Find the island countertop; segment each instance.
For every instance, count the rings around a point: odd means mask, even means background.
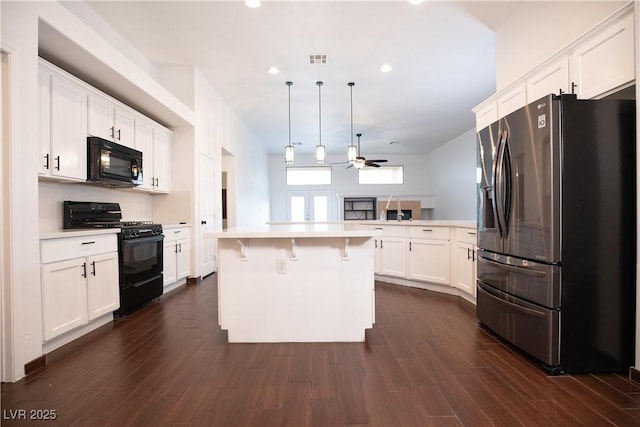
[[[379,230],[373,230],[353,229],[351,225],[342,223],[291,223],[287,224],[265,224],[264,226],[241,229],[236,228],[212,232],[205,232],[205,237],[224,239],[269,238],[328,238],[371,237],[379,235]]]

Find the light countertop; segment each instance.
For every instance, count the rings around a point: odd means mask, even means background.
[[[444,226],[449,227],[472,228],[477,228],[477,221],[453,220],[405,220],[401,221],[391,220],[386,221],[371,220],[367,221],[351,221],[360,224],[384,225],[399,226]]]
[[[108,234],[117,234],[122,230],[119,228],[108,228],[106,229],[74,229],[62,230],[40,233],[40,240],[55,239],[61,238],[78,237],[95,235]]]
[[[255,227],[248,229],[229,229],[221,231],[211,232],[204,232],[205,237],[222,239],[227,238],[233,239],[242,238],[315,238],[338,237],[342,238],[355,237],[370,237],[379,235],[379,231],[375,230],[353,230],[350,226],[339,223],[294,223],[290,224],[270,224],[259,227]]]

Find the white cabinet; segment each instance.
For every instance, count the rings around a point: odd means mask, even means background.
[[[106,234],[43,240],[41,240],[42,305],[43,303],[43,334],[45,342],[90,322],[119,308],[118,259],[116,234]]]
[[[405,278],[407,272],[407,268],[406,251],[407,253],[406,227],[393,225],[384,225],[374,227],[382,232],[377,243],[378,245],[378,260],[377,274]]]
[[[484,128],[494,122],[498,120],[498,114],[497,101],[494,99],[486,102],[486,104],[482,105],[475,111],[476,117],[476,129],[479,130]]]
[[[163,283],[166,290],[188,276],[190,272],[190,227],[179,227],[177,228],[165,228],[164,233],[165,237],[164,241],[163,264]]]
[[[497,99],[497,109],[499,117],[503,117],[512,112],[526,105],[527,104],[526,85],[521,84],[499,95]]]
[[[455,286],[459,289],[474,297],[476,296],[476,258],[477,244],[476,231],[472,229],[460,228],[456,228],[456,240],[455,255],[456,259],[455,272]]]
[[[409,237],[408,278],[412,280],[416,280],[446,285],[450,285],[450,238],[449,227],[433,227],[411,226],[408,231]]]
[[[567,56],[563,56],[547,66],[539,70],[527,79],[526,85],[527,89],[527,103],[532,102],[551,93],[558,94],[562,91],[564,93],[570,93],[571,91],[569,76],[569,60]]]
[[[134,136],[135,144],[135,148],[143,153],[143,184],[137,187],[138,189],[153,192],[168,193],[170,190],[170,167],[171,131],[143,118],[136,117],[135,121]]]
[[[39,71],[39,114],[41,155],[39,170],[41,176],[64,180],[86,181],[86,152],[87,121],[86,98],[87,94],[85,88],[64,75],[60,74],[55,74],[47,67],[41,64]]]
[[[114,102],[104,96],[97,94],[88,94],[88,134],[92,136],[96,136],[133,148],[134,146],[134,113],[131,111],[118,105]]]
[[[629,13],[617,21],[607,26],[584,41],[570,54],[571,81],[575,85],[575,92],[579,98],[587,99],[595,97],[634,80],[635,76],[634,59],[634,31],[633,14]]]

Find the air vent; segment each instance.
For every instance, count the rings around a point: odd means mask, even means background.
[[[312,54],[310,55],[309,56],[309,64],[326,64],[327,62],[327,55],[325,54]]]

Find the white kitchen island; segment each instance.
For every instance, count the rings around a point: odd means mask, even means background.
[[[228,342],[362,342],[365,338],[365,330],[372,327],[375,321],[374,258],[374,230],[352,230],[342,224],[317,223],[309,224],[266,225],[260,229],[244,230],[232,229],[220,232],[206,233],[207,237],[218,239],[218,320],[222,330],[228,330]]]

